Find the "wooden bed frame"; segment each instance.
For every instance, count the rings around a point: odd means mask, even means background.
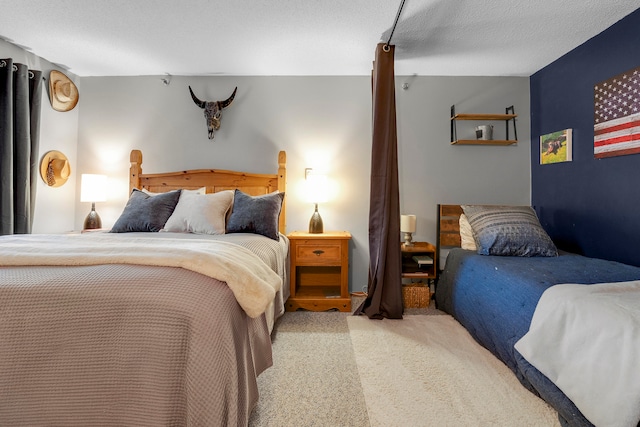
[[[286,151],[280,151],[278,155],[278,169],[276,174],[261,174],[223,170],[205,169],[149,174],[143,174],[142,169],[142,163],[143,159],[141,150],[132,150],[130,154],[130,178],[129,193],[135,188],[140,189],[145,189],[152,192],[165,192],[177,189],[194,189],[206,187],[206,193],[213,193],[225,190],[240,190],[249,195],[256,196],[270,193],[276,191],[285,192],[285,197],[279,219],[279,231],[285,235],[286,225],[285,204],[286,200]]]
[[[463,212],[461,205],[450,205],[438,204],[437,227],[437,239],[436,248],[438,256],[438,261],[445,258],[440,255],[441,248],[448,249],[455,247],[461,247],[461,242],[459,222],[460,216]]]

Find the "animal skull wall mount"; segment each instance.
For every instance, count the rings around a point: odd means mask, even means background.
[[[222,110],[231,104],[235,96],[238,87],[236,87],[230,97],[223,101],[202,101],[195,96],[190,86],[188,87],[192,98],[196,105],[204,110],[204,114],[208,129],[208,139],[214,139],[214,131],[217,131],[220,127],[221,121],[221,114]]]

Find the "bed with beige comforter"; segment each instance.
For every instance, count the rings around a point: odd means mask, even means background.
[[[2,424],[16,426],[65,425],[101,425],[198,426],[245,425],[258,397],[256,377],[272,364],[270,329],[282,306],[282,284],[285,272],[286,242],[241,234],[213,239],[182,235],[175,238],[168,233],[154,233],[150,236],[91,233],[82,235],[2,237],[0,241],[0,418]],[[280,253],[271,259],[268,252]]]

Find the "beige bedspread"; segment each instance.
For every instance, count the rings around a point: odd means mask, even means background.
[[[101,425],[180,426],[208,426],[245,425],[258,397],[256,376],[272,364],[270,336],[264,316],[251,317],[239,306],[231,286],[195,271],[209,268],[210,259],[182,260],[183,265],[196,263],[193,271],[174,267],[141,265],[133,261],[144,249],[139,246],[140,252],[110,263],[103,259],[99,265],[0,267],[0,425],[23,426],[97,426]],[[51,256],[73,260],[83,254],[83,246],[64,246],[45,242],[39,263],[47,263]],[[227,267],[228,280],[232,282],[245,274],[241,266]],[[19,260],[21,255],[5,251],[0,256],[0,264]],[[83,236],[55,236],[60,240],[83,240]],[[269,295],[279,287],[273,279],[273,286],[263,287]],[[153,249],[157,254],[164,251],[156,238]],[[104,256],[110,247],[107,237],[102,252]]]
[[[282,279],[249,250],[228,242],[216,240],[189,240],[149,238],[112,233],[102,234],[70,235],[38,235],[4,236],[0,237],[0,265],[9,266],[44,265],[136,264],[158,266],[171,266],[185,268],[226,282],[233,292],[238,302],[250,317],[257,317],[264,312],[282,286]]]

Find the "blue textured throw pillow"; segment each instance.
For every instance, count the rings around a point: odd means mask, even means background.
[[[130,232],[157,232],[161,230],[173,212],[181,194],[181,190],[177,190],[152,196],[136,189],[135,188],[132,192],[123,212],[110,231],[115,233]]]
[[[534,256],[558,256],[558,250],[551,239],[542,227],[534,210],[528,206],[496,206],[474,205],[462,205],[463,210],[472,229],[477,248],[477,253],[484,255],[519,256],[529,257]]]
[[[284,192],[276,192],[258,196],[251,196],[237,189],[235,191],[232,212],[227,224],[227,233],[247,233],[260,234],[275,240],[279,240],[279,217],[284,197]]]

